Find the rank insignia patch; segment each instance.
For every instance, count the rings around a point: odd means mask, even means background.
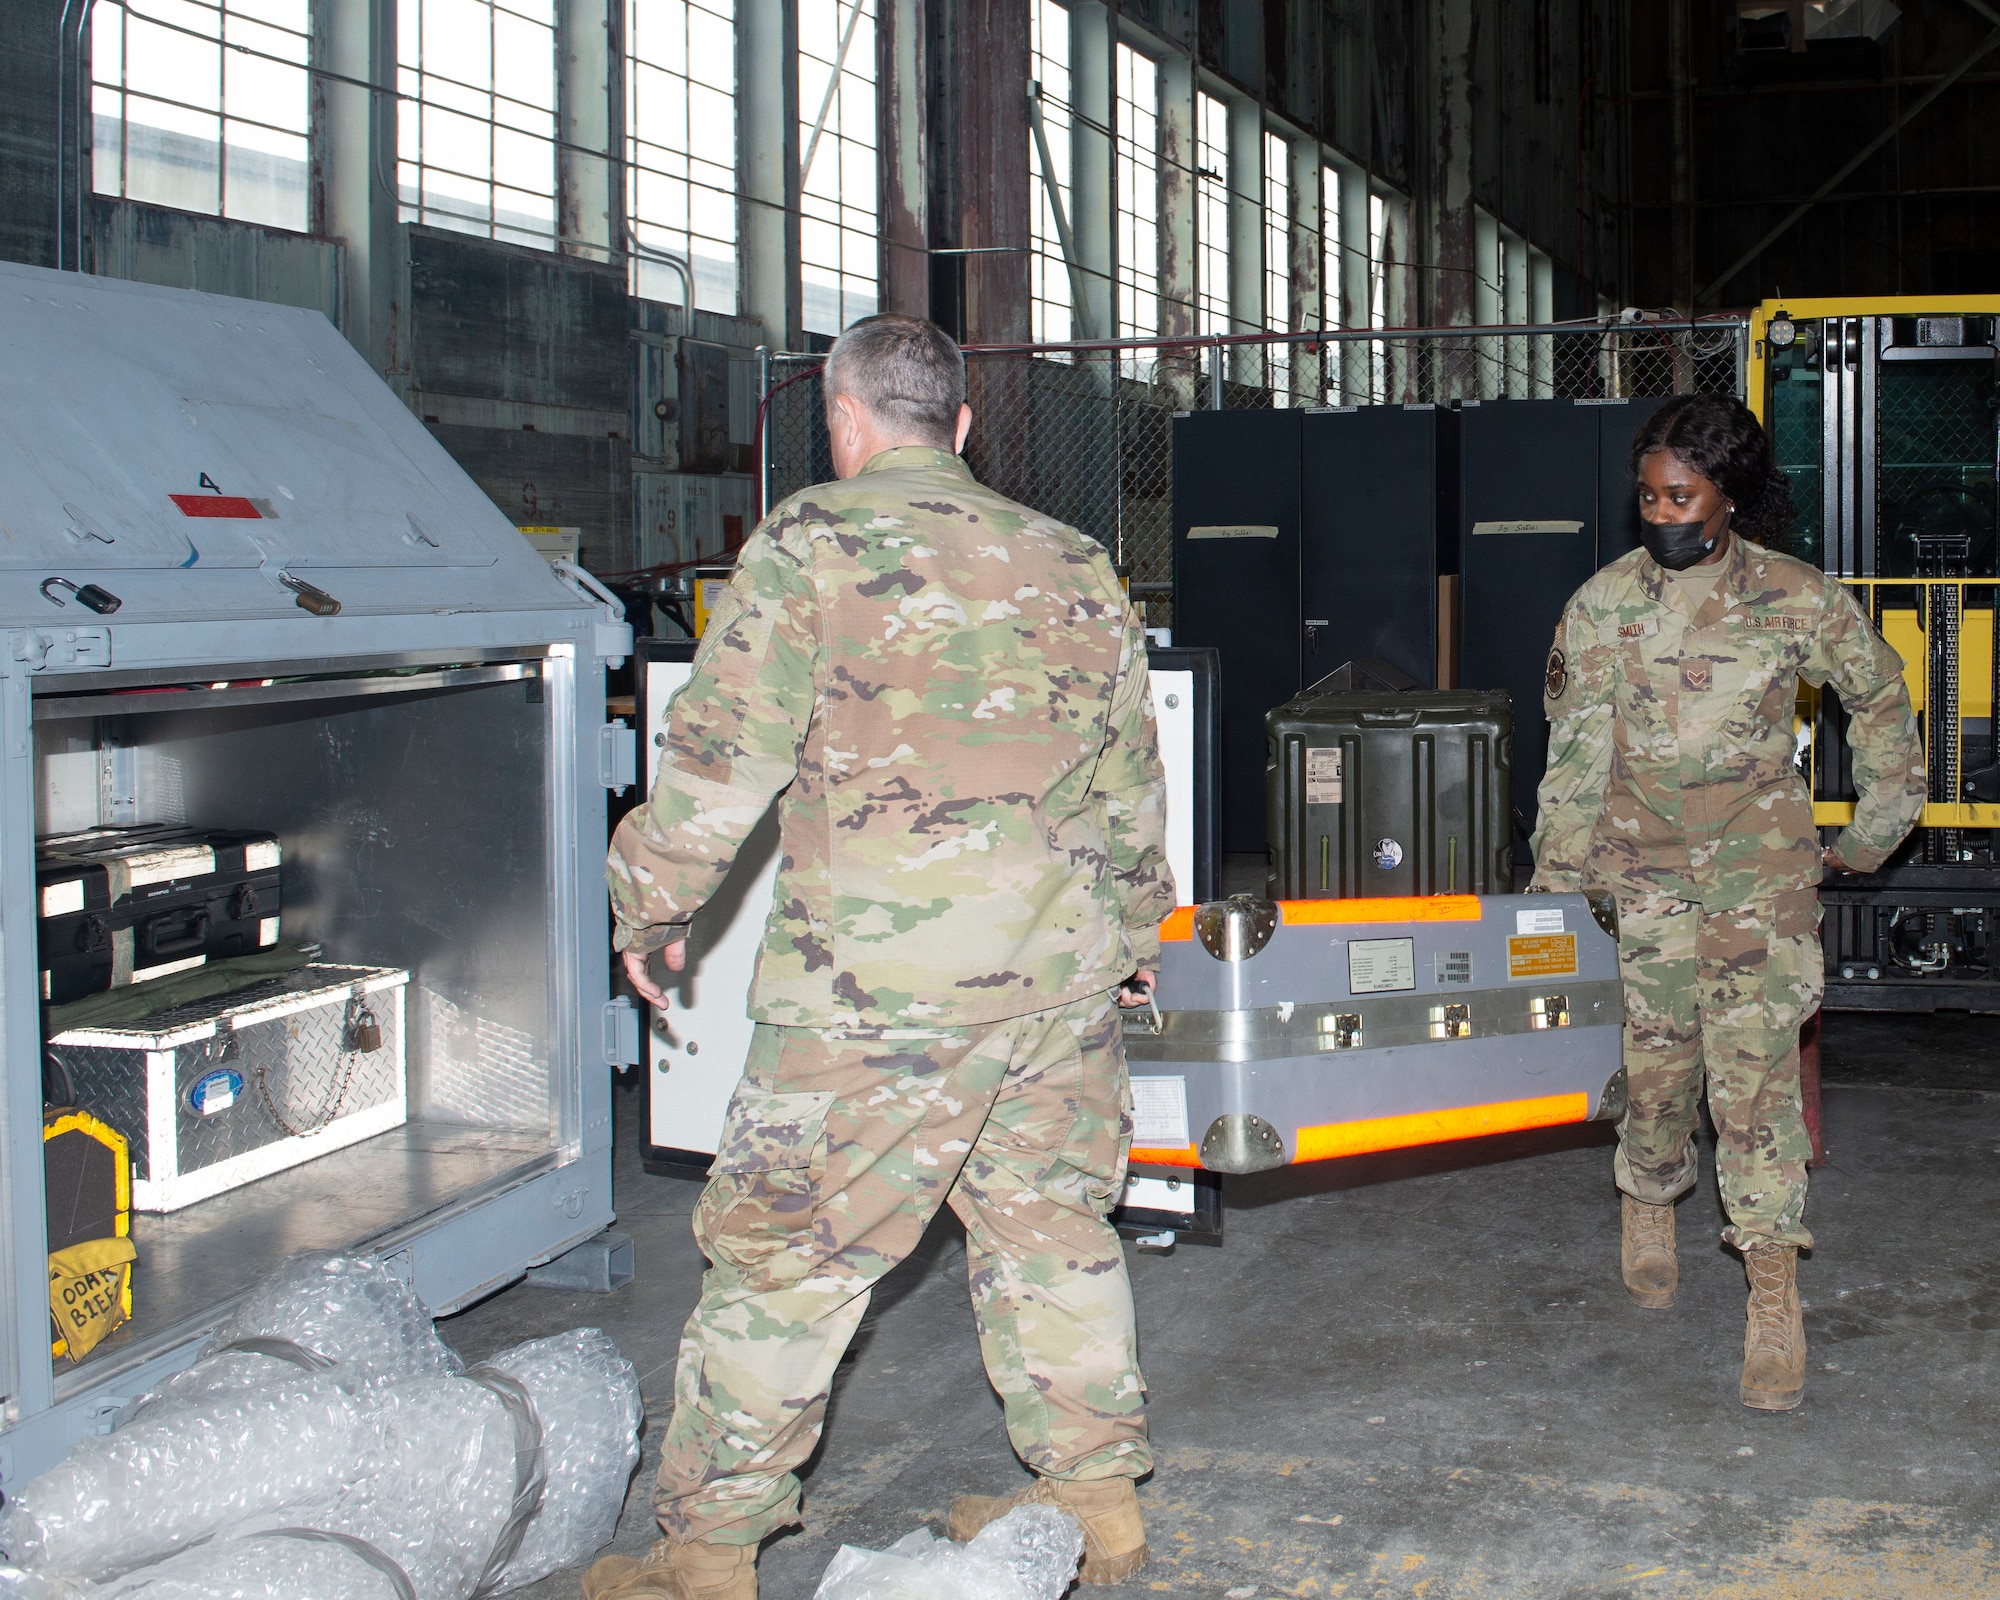
[[[1566,662],[1563,651],[1558,647],[1551,650],[1546,667],[1545,690],[1547,697],[1552,701],[1561,699],[1566,690],[1568,681]]]

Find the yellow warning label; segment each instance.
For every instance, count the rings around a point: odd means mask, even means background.
[[[1576,935],[1572,933],[1518,935],[1507,938],[1509,979],[1566,976],[1578,973]]]

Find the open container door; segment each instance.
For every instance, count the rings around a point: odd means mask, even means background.
[[[630,731],[604,724],[603,664],[630,652],[629,630],[580,575],[552,570],[318,313],[9,265],[0,269],[0,712],[0,1019],[6,1031],[5,1413],[0,1478],[33,1477],[110,1411],[188,1362],[244,1290],[298,1248],[360,1249],[381,1255],[438,1315],[472,1302],[603,1229],[611,1219],[609,1064],[636,1056],[630,1012],[609,1001],[603,854],[606,788],[634,780]],[[130,1156],[131,1316],[77,1363],[51,1356],[42,1125],[49,1098],[72,1100],[126,1141]],[[81,1015],[55,1002],[53,930],[81,892],[37,871],[38,840],[113,854],[148,824],[177,842],[124,853],[101,934],[132,952],[96,1001],[129,1008]],[[168,1011],[131,1015],[131,997],[286,950],[300,960],[223,995],[179,996]]]

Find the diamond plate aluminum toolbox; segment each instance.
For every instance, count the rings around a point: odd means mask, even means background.
[[[53,1037],[47,1049],[68,1073],[78,1103],[125,1136],[132,1152],[132,1207],[143,1212],[172,1212],[401,1125],[407,1120],[404,999],[409,973],[397,969],[312,964],[233,994],[187,1003],[128,1028],[79,1028]]]
[[[280,841],[268,832],[189,828],[155,824],[95,829],[37,840],[36,855],[42,999],[54,1005],[201,965],[207,960],[247,954],[277,944],[280,931]]]
[[[1134,1162],[1242,1174],[1295,1163],[1616,1116],[1623,1111],[1622,1009],[1613,903],[1575,893],[1267,901],[1245,896],[1176,911],[1164,924],[1157,1026],[1128,1022],[1125,1033],[1135,1106]]]

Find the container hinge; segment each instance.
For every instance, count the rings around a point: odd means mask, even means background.
[[[636,731],[619,718],[600,728],[599,764],[600,780],[607,789],[621,793],[636,784],[638,751]]]
[[[602,1012],[602,1039],[605,1064],[623,1070],[640,1062],[640,1015],[630,998],[621,996],[606,1002]]]
[[[109,667],[112,659],[111,630],[107,627],[82,626],[51,629],[15,630],[10,637],[12,660],[29,664],[31,672],[70,667]]]
[[[625,616],[624,603],[590,573],[566,557],[558,557],[551,565],[555,574],[565,585],[584,599],[597,602],[602,611],[594,627],[593,654],[612,668],[620,667],[633,650],[633,631]]]

